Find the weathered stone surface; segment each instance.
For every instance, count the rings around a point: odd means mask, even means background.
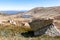
[[[43,19],[36,19],[34,20],[30,23],[29,23],[33,31],[35,31],[42,28],[43,27],[47,27],[45,26],[49,25],[53,23],[53,20],[51,19],[47,19],[41,18]]]
[[[45,34],[51,36],[60,36],[60,32],[53,23],[53,20],[51,19],[39,19],[32,21],[30,24],[31,27],[34,32],[34,35],[41,35]]]
[[[46,32],[47,35],[52,36],[60,36],[60,31],[58,31],[58,29],[53,25],[51,25],[49,30],[49,27]]]
[[[41,35],[45,34],[51,36],[60,36],[60,32],[54,27],[56,26],[50,25],[48,26],[45,27],[45,28],[38,30],[34,32],[34,35]]]

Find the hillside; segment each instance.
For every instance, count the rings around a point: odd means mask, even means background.
[[[30,14],[34,16],[35,17],[46,17],[55,16],[60,14],[60,6],[55,6],[57,7],[37,7],[32,9],[27,12],[23,13],[26,14]]]
[[[53,39],[53,40],[57,40],[57,39],[60,40],[60,37],[59,36],[51,37],[51,36],[45,35],[45,34],[40,36],[35,36],[33,35],[33,32],[30,32],[31,31],[31,27],[30,26],[27,26],[27,24],[26,23],[32,22],[32,20],[35,20],[35,19],[41,19],[41,18],[45,18],[47,20],[48,18],[53,19],[53,22],[55,27],[56,26],[58,30],[59,29],[60,30],[60,6],[56,6],[56,7],[37,7],[30,10],[26,12],[20,12],[16,14],[12,14],[11,15],[10,14],[8,15],[6,14],[6,16],[5,15],[3,15],[3,12],[2,15],[0,15],[0,38],[1,40],[15,40],[16,39],[16,40],[30,40],[31,39],[31,40],[52,40]],[[52,30],[52,34],[55,31],[56,31],[55,28],[53,27],[47,30],[48,33],[50,34]],[[45,26],[45,21],[42,19],[42,21],[41,22],[43,22],[42,24],[44,23]],[[38,25],[34,25],[33,27],[38,26]],[[38,22],[36,24],[39,24],[40,25],[41,23],[40,24]],[[27,17],[27,16],[31,16],[31,17]],[[43,28],[42,30],[44,30]],[[56,32],[57,35],[57,32]],[[35,22],[34,23],[35,24]],[[47,27],[49,27],[47,26]],[[27,32],[27,31],[29,31]],[[26,16],[26,17],[25,16]],[[39,21],[40,22],[40,21]],[[50,22],[50,21],[49,21]],[[48,23],[47,23],[48,24]],[[42,26],[42,25],[41,25]],[[39,26],[40,27],[40,26]],[[53,30],[54,29],[54,30]],[[48,31],[49,31],[49,32]]]
[[[37,7],[32,9],[28,11],[28,13],[31,12],[30,14],[42,14],[49,13],[47,14],[51,13],[55,14],[55,12],[58,13],[60,13],[60,7],[58,6],[54,7]]]

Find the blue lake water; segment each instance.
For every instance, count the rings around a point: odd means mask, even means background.
[[[23,14],[23,15],[20,16],[24,18],[29,18],[33,16],[27,14]]]

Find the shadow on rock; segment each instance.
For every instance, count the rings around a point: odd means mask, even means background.
[[[34,35],[34,31],[27,31],[29,32],[25,32],[21,33],[22,36],[27,37],[33,37],[42,36],[40,35],[36,35],[38,36]]]
[[[32,31],[27,31],[29,32],[25,32],[21,33],[22,36],[27,37],[34,37],[34,32]]]

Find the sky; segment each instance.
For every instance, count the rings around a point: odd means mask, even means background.
[[[0,0],[0,11],[9,10],[29,10],[36,7],[45,7],[56,6],[60,6],[60,0]]]

